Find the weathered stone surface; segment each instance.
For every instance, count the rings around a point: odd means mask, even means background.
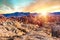
[[[0,40],[60,40],[59,38],[53,37],[52,36],[51,27],[50,26],[52,25],[47,24],[46,26],[46,23],[43,27],[42,25],[41,27],[35,24],[26,24],[22,22],[23,23],[21,23],[16,20],[12,20],[4,18],[7,20],[2,20],[1,18],[0,23]],[[55,26],[57,26],[56,24]],[[58,33],[59,33],[59,32],[58,31]]]

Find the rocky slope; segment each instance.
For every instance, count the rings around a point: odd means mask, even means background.
[[[26,23],[22,21],[21,22],[14,18],[7,18],[3,16],[0,16],[0,40],[60,40],[60,39],[52,36],[51,27],[50,26],[52,25],[48,24],[44,24],[43,26],[38,26],[40,25],[30,23]],[[32,20],[31,19],[31,21],[32,21]],[[34,21],[34,23],[35,23],[35,22]]]
[[[0,40],[57,40],[51,36],[51,30],[50,30],[45,27],[38,28],[40,27],[38,25],[28,24],[24,24],[17,21],[10,20],[6,20],[5,22],[0,23]]]

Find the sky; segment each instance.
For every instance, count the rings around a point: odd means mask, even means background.
[[[15,12],[32,12],[43,13],[54,12],[58,12],[56,11],[60,12],[60,0],[0,0],[0,14],[10,13]]]

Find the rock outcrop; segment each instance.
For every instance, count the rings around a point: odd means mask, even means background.
[[[39,26],[39,25],[37,25],[37,23],[35,24],[35,22],[32,23],[26,23],[26,21],[27,19],[25,19],[25,21],[24,20],[22,22],[18,21],[18,19],[15,20],[15,18],[6,18],[6,17],[0,16],[0,40],[59,40],[60,39],[52,36],[52,32],[51,32],[52,30],[51,29],[52,28],[51,25],[47,23],[47,24],[45,24],[42,26],[41,25]],[[23,17],[23,19],[25,18]],[[33,20],[35,19],[33,18]],[[37,20],[35,20],[36,22]],[[32,22],[32,20],[31,21]],[[26,18],[27,18],[27,17]],[[32,18],[31,18],[32,19]],[[19,19],[20,20],[20,19]],[[30,21],[29,22],[30,22]],[[39,24],[39,23],[38,23]],[[57,26],[57,25],[56,26]]]

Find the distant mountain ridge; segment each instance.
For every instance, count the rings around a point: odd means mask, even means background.
[[[37,13],[33,13],[27,12],[13,12],[15,13],[7,14],[2,14],[6,17],[10,17],[15,16],[16,17],[27,16],[31,14],[33,15],[37,15]],[[53,12],[55,13],[51,13],[48,15],[60,15],[60,12]]]
[[[2,14],[6,17],[10,17],[15,16],[16,17],[27,16],[31,14],[30,12],[13,12],[15,13],[7,14]],[[33,13],[32,15],[37,15],[37,13]]]
[[[16,13],[7,14],[3,14],[4,16],[8,17],[17,16],[15,17],[22,16],[26,16],[30,14],[31,13],[26,12],[28,13],[18,12],[14,12]]]
[[[50,13],[47,15],[54,16],[60,16],[60,12],[52,12],[54,13]]]

